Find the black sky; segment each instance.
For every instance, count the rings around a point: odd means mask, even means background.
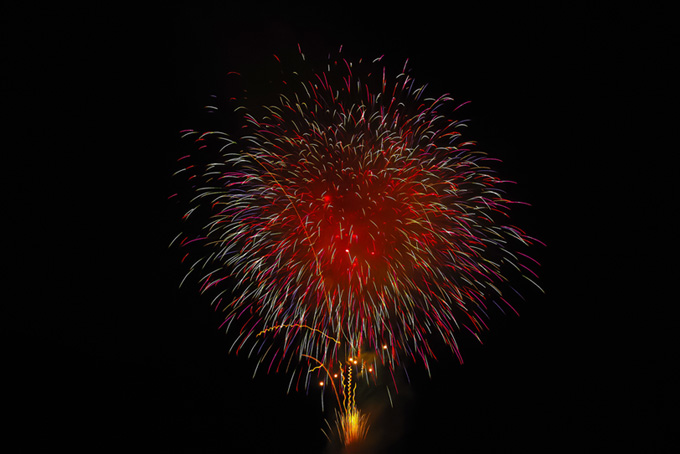
[[[17,180],[14,191],[40,194],[29,203],[13,198],[18,228],[31,239],[15,265],[24,297],[12,304],[2,330],[11,384],[8,390],[14,432],[29,453],[36,447],[71,447],[74,451],[145,450],[152,452],[281,452],[322,453],[326,448],[318,391],[286,394],[287,376],[252,374],[256,361],[227,354],[230,339],[216,329],[221,320],[191,289],[177,290],[182,270],[167,245],[179,228],[167,203],[174,160],[182,150],[178,130],[205,127],[202,107],[213,94],[224,96],[227,71],[251,72],[274,54],[295,54],[298,43],[310,55],[342,49],[351,58],[372,58],[381,54],[397,70],[408,57],[415,80],[429,84],[431,94],[449,93],[468,104],[462,114],[471,120],[470,134],[482,150],[503,159],[502,176],[518,182],[510,194],[533,205],[517,212],[517,223],[549,246],[535,250],[546,295],[531,291],[517,306],[521,317],[496,315],[482,345],[462,338],[463,365],[445,354],[434,364],[431,379],[420,364],[409,368],[410,381],[379,428],[383,443],[373,452],[608,452],[624,447],[644,452],[669,452],[678,439],[665,413],[677,408],[674,386],[666,296],[660,288],[672,270],[656,264],[667,226],[645,220],[666,207],[638,175],[649,171],[633,162],[643,151],[621,145],[642,117],[660,120],[651,108],[643,113],[631,107],[664,97],[660,84],[639,84],[647,67],[664,84],[668,42],[660,30],[628,10],[523,3],[451,2],[440,4],[301,6],[220,3],[201,5],[191,3],[141,11],[103,7],[74,22],[75,10],[22,10],[4,36],[15,74],[2,93],[16,97],[32,121],[19,123],[15,153],[40,157],[48,145],[64,144],[79,150],[69,158],[47,153],[39,170]],[[643,29],[659,31],[658,39],[637,40]]]

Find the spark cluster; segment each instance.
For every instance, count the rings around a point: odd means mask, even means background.
[[[439,339],[461,358],[456,338],[463,330],[476,335],[487,328],[489,306],[511,307],[502,292],[507,270],[515,270],[534,283],[533,259],[520,251],[536,241],[510,222],[509,211],[514,202],[505,198],[504,182],[493,172],[494,160],[476,149],[476,143],[462,138],[466,121],[454,118],[460,105],[450,95],[427,97],[425,86],[416,84],[406,64],[396,77],[389,77],[380,60],[351,62],[339,55],[329,57],[326,67],[306,77],[295,74],[284,82],[279,99],[256,109],[236,108],[243,121],[243,133],[237,136],[217,131],[184,130],[182,136],[195,139],[197,151],[181,160],[177,174],[190,183],[185,220],[202,209],[210,214],[198,220],[199,232],[180,233],[174,242],[189,249],[189,275],[196,275],[202,292],[213,291],[213,303],[225,312],[224,327],[234,335],[233,349],[254,356],[267,371],[296,369],[289,382],[311,384],[310,370],[331,381],[333,371],[344,370],[347,359],[369,353],[374,363],[390,370],[410,359],[427,363],[433,356],[432,339]],[[359,419],[350,406],[344,417]]]

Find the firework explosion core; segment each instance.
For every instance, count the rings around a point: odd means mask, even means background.
[[[495,160],[474,149],[476,144],[462,139],[463,122],[447,117],[459,107],[448,94],[430,99],[405,69],[391,80],[376,61],[352,63],[339,56],[329,59],[326,70],[286,81],[278,102],[263,108],[261,115],[238,109],[244,121],[243,135],[235,137],[219,132],[182,131],[200,146],[196,154],[180,160],[183,166],[177,173],[190,181],[190,205],[184,217],[189,218],[198,207],[209,207],[210,215],[196,235],[180,234],[175,241],[195,253],[189,273],[197,275],[203,292],[214,291],[214,303],[226,312],[224,327],[236,334],[233,348],[257,357],[267,371],[295,369],[290,384],[330,383],[339,403],[336,381],[345,389],[347,364],[360,364],[362,374],[369,376],[379,366],[391,371],[409,357],[427,362],[434,354],[429,341],[438,337],[460,358],[455,336],[463,330],[475,335],[484,329],[489,305],[511,307],[500,291],[507,268],[517,270],[532,281],[531,258],[516,251],[536,241],[507,222],[510,202],[500,188],[503,183],[490,168]],[[360,417],[352,402],[338,419],[342,425]],[[218,285],[228,277],[237,280],[232,302],[224,302],[232,288]]]

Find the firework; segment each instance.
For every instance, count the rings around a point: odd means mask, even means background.
[[[348,445],[360,442],[365,438],[368,428],[367,416],[355,407],[342,412],[338,412],[336,416],[337,420],[336,422],[338,431],[341,435],[341,440],[344,445]]]
[[[508,221],[511,201],[504,197],[503,184],[492,169],[495,160],[476,150],[476,143],[462,139],[465,121],[452,118],[459,106],[449,95],[427,98],[425,87],[417,84],[405,68],[391,79],[379,60],[351,62],[337,55],[320,71],[286,80],[279,99],[258,109],[236,108],[243,121],[243,133],[237,136],[219,132],[182,131],[184,136],[196,140],[198,152],[179,161],[183,164],[177,174],[185,177],[191,188],[185,220],[202,210],[210,214],[196,221],[201,233],[178,235],[176,243],[190,248],[188,275],[196,276],[202,292],[213,292],[213,304],[226,312],[223,327],[233,334],[233,349],[254,356],[266,371],[292,370],[290,384],[330,383],[338,402],[347,397],[348,362],[359,367],[367,377],[380,365],[390,371],[407,360],[421,360],[426,367],[434,355],[431,342],[439,338],[461,359],[456,337],[461,331],[476,335],[485,329],[490,306],[511,307],[501,291],[508,271],[515,270],[534,283],[533,260],[519,251],[536,241]],[[338,421],[348,438],[360,438],[368,423],[353,403],[344,405]]]

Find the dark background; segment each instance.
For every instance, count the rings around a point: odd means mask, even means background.
[[[14,113],[7,128],[7,164],[8,285],[2,329],[7,384],[3,405],[12,422],[5,428],[25,453],[65,448],[75,451],[222,452],[323,452],[328,447],[320,428],[325,427],[317,390],[286,394],[288,379],[282,375],[251,375],[256,361],[227,354],[229,338],[216,330],[221,318],[190,288],[177,290],[183,272],[168,244],[179,227],[166,200],[172,188],[169,176],[183,147],[178,130],[211,127],[203,109],[212,94],[224,97],[226,72],[252,73],[273,54],[294,54],[298,43],[308,56],[343,47],[345,56],[368,59],[383,54],[394,75],[408,57],[413,76],[433,95],[448,92],[461,101],[472,101],[460,113],[471,120],[468,136],[492,156],[503,158],[501,176],[518,182],[509,195],[533,205],[516,213],[515,222],[548,245],[532,252],[542,262],[540,283],[547,293],[530,292],[516,305],[521,317],[495,315],[481,345],[461,335],[464,366],[451,355],[439,357],[429,378],[421,364],[409,368],[410,383],[395,400],[395,407],[375,430],[383,442],[372,452],[609,452],[622,448],[646,452],[670,452],[677,449],[677,430],[668,417],[678,407],[672,363],[677,357],[669,325],[675,298],[665,292],[674,275],[674,214],[671,149],[656,144],[658,132],[672,123],[659,107],[667,99],[675,31],[658,20],[664,13],[572,4],[466,2],[301,6],[219,3],[144,7],[99,6],[95,9],[5,5],[2,38],[7,65],[2,90]]]

